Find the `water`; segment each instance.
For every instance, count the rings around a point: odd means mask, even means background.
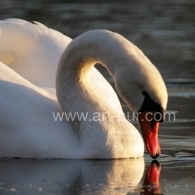
[[[3,159],[0,160],[0,194],[26,194],[30,195],[39,194],[47,194],[51,195],[62,194],[95,194],[99,195],[116,194],[131,194],[135,195],[140,194],[144,195],[153,194],[152,192],[157,192],[154,194],[167,194],[171,195],[176,194],[184,194],[193,195],[195,192],[195,177],[194,173],[195,169],[195,159],[189,158],[190,159],[180,160],[166,157],[166,160],[162,158],[161,167],[161,173],[153,162],[152,166],[145,158],[146,164],[143,158],[137,159],[115,160],[45,160],[35,160],[17,159],[19,160]],[[156,185],[152,182],[156,180]],[[147,171],[149,168],[150,172]]]
[[[195,114],[194,110],[195,94],[195,62],[194,58],[195,44],[195,28],[194,24],[195,12],[195,3],[191,0],[180,0],[166,1],[155,3],[149,0],[141,3],[136,1],[109,1],[109,3],[104,3],[104,1],[84,1],[84,3],[79,3],[79,1],[41,1],[35,0],[32,2],[17,0],[16,1],[9,0],[5,1],[0,1],[0,18],[3,19],[16,17],[31,21],[35,20],[41,22],[49,27],[60,31],[73,38],[86,31],[92,29],[102,28],[118,32],[130,40],[143,50],[143,51],[157,67],[165,80],[169,94],[168,110],[176,113],[176,121],[167,121],[161,125],[159,137],[162,149],[162,155],[158,160],[161,165],[161,173],[155,176],[156,165],[151,165],[151,157],[146,153],[143,159],[126,160],[86,161],[52,160],[0,159],[0,194],[116,194],[150,194],[154,193],[159,194],[186,194],[190,195],[195,194]],[[113,86],[113,82],[108,73],[103,67],[99,66],[97,67]],[[147,184],[155,177],[159,181],[159,185]],[[125,112],[130,112],[126,105],[122,102],[123,108]],[[151,174],[147,171],[150,166]],[[134,124],[139,128],[137,123]]]

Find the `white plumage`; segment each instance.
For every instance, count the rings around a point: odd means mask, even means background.
[[[141,136],[134,126],[127,121],[122,114],[122,110],[117,96],[112,88],[104,78],[93,66],[97,62],[102,63],[108,70],[113,77],[118,91],[121,96],[134,111],[138,111],[142,104],[144,99],[142,94],[142,90],[147,91],[151,97],[165,109],[167,101],[167,92],[163,81],[158,71],[139,49],[127,40],[118,34],[103,30],[90,31],[79,36],[73,41],[69,38],[54,30],[50,29],[39,23],[33,24],[17,19],[0,21],[1,34],[0,43],[0,157],[48,158],[70,158],[74,159],[83,158],[126,158],[143,156],[144,148],[143,142]],[[55,121],[53,113],[61,112],[61,107],[63,112],[70,113],[88,113],[88,117],[86,121],[77,119],[70,121]],[[96,112],[101,115],[105,114],[105,120],[95,121],[93,117]],[[58,103],[55,93],[55,76],[57,89]],[[56,75],[57,65],[60,58],[57,74]],[[120,116],[120,120],[114,118]]]

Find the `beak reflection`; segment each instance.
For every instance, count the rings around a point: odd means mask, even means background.
[[[164,195],[160,193],[160,184],[159,179],[160,177],[161,167],[160,163],[156,160],[153,160],[151,163],[151,164],[146,173],[144,182],[142,187],[141,194],[142,195]]]

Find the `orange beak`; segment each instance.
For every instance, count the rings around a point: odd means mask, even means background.
[[[139,114],[138,118],[141,128],[141,132],[142,130],[143,137],[145,144],[146,147],[152,158],[156,158],[160,155],[161,151],[158,139],[158,136],[159,122],[153,120],[153,119],[155,112],[143,112]]]

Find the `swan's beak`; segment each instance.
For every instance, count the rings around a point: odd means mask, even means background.
[[[158,138],[158,136],[159,122],[153,120],[153,115],[154,117],[155,112],[142,112],[141,114],[140,112],[138,118],[141,128],[145,145],[152,158],[157,158],[160,154],[161,152],[159,143]]]

